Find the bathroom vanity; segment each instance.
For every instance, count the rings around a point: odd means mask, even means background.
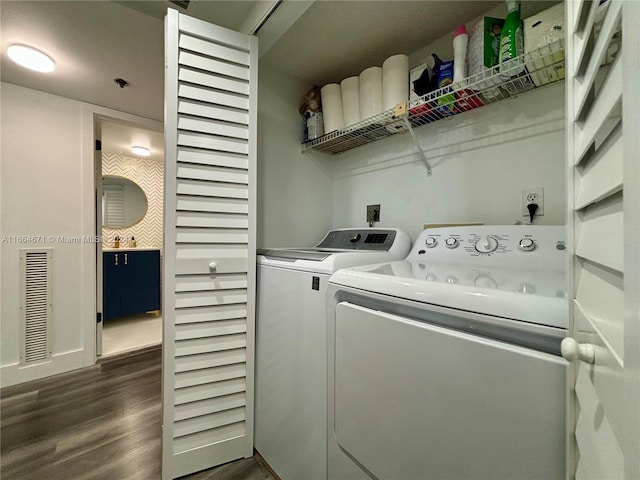
[[[160,309],[160,250],[154,249],[136,248],[132,249],[122,248],[103,249],[103,320],[132,315]]]

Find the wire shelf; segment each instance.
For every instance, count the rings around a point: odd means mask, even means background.
[[[301,144],[303,152],[311,149],[335,154],[401,133],[406,133],[410,128],[424,125],[508,98],[514,97],[525,92],[561,81],[565,76],[564,40],[557,40],[538,49],[515,58],[506,64],[488,69],[448,86],[364,120],[347,128],[331,132],[318,138]]]

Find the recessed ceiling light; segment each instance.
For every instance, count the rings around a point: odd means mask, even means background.
[[[40,72],[53,72],[55,68],[55,63],[48,55],[34,48],[25,45],[15,44],[8,47],[7,53],[10,59],[11,59],[18,64],[26,68]]]
[[[150,156],[150,151],[148,148],[139,146],[133,146],[132,145],[131,150],[135,155],[144,156]]]

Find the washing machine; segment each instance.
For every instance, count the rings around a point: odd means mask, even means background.
[[[257,253],[257,292],[254,444],[256,449],[282,480],[327,480],[327,402],[326,295],[329,276],[340,268],[396,260],[406,257],[411,247],[411,238],[399,229],[365,228],[333,229],[315,247],[291,249],[260,249]]]
[[[406,260],[340,270],[330,278],[328,292],[328,479],[333,480],[414,480],[418,479],[493,480],[565,479],[565,362],[560,355],[560,342],[567,334],[568,302],[565,290],[565,240],[563,226],[478,226],[430,229],[421,232]]]

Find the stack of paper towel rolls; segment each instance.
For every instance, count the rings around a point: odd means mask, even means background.
[[[321,88],[321,96],[323,116],[325,134],[332,132],[336,130],[340,130],[344,128],[344,122],[342,100],[341,86],[335,82],[331,84],[328,84]]]
[[[382,67],[371,67],[364,70],[359,76],[360,84],[360,120],[366,119],[394,107],[398,103],[409,100],[409,65],[408,58],[404,53],[387,58]]]
[[[409,68],[408,57],[402,54],[392,56],[385,60],[382,67],[370,67],[362,71],[360,75],[346,78],[339,84],[334,83],[325,85],[321,90],[324,124],[324,132],[327,133],[347,127],[392,108],[396,105],[409,99]]]

